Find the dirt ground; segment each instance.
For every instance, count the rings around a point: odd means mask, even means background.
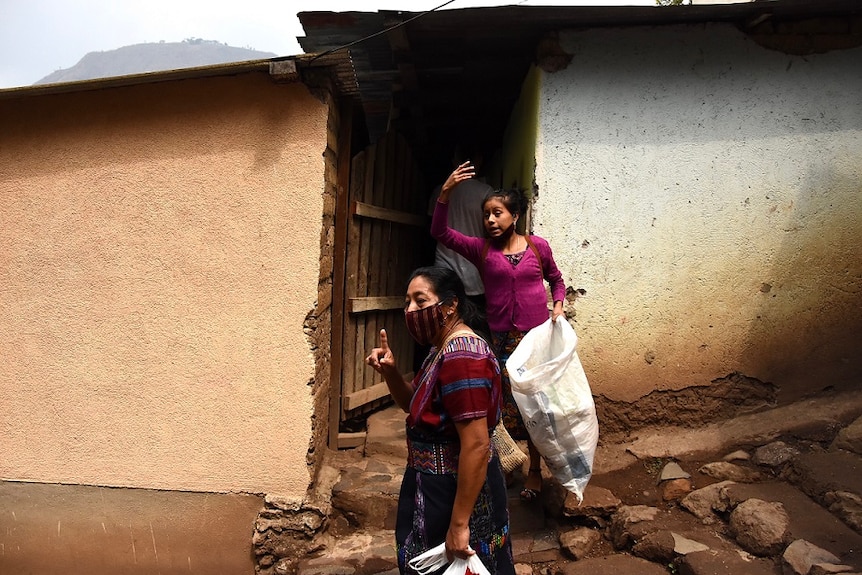
[[[667,517],[671,520],[664,522],[680,525],[690,525],[699,529],[703,528],[721,538],[724,529],[722,525],[703,526],[699,520],[680,506],[678,501],[663,501],[659,481],[659,476],[664,464],[672,460],[656,458],[646,462],[638,461],[624,468],[593,476],[590,481],[590,487],[601,487],[610,491],[619,499],[622,505],[644,505],[658,508],[667,512]],[[694,489],[705,487],[719,481],[696,471],[705,464],[715,460],[710,458],[701,458],[690,461],[676,461],[691,474]],[[573,521],[566,518],[551,517],[557,510],[549,509],[548,524],[560,532],[580,526],[595,528],[603,526],[592,520]],[[602,537],[582,559],[601,557],[620,553],[607,537]],[[542,566],[541,573],[556,573],[560,565],[557,561]],[[546,472],[545,483],[545,490],[562,489],[553,479],[548,477]],[[551,502],[546,499],[546,505],[556,506],[556,502]]]
[[[663,501],[659,480],[660,473],[665,464],[673,460],[655,458],[648,461],[639,461],[623,469],[595,476],[591,480],[591,485],[607,489],[617,496],[624,505],[644,505],[658,508],[668,513],[666,523],[670,524],[685,525],[706,530],[719,538],[723,536],[724,525],[705,526],[696,518],[680,506],[678,501]],[[702,488],[719,481],[697,471],[705,464],[717,460],[712,458],[684,461],[676,461],[691,475],[693,489]],[[607,538],[603,538],[586,557],[598,557],[618,552]]]

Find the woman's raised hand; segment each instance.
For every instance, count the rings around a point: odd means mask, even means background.
[[[379,334],[380,340],[380,346],[373,349],[371,353],[366,359],[366,363],[378,372],[384,375],[386,371],[395,370],[395,361],[394,356],[388,344],[388,337],[385,329],[381,329]]]
[[[448,201],[448,196],[452,189],[460,182],[473,178],[475,175],[475,168],[468,160],[458,166],[448,177],[442,186],[441,190],[440,199],[442,201]]]

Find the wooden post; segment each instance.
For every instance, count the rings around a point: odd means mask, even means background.
[[[350,170],[352,154],[351,144],[352,134],[353,112],[350,102],[342,100],[339,104],[339,125],[337,145],[337,192],[334,224],[333,291],[331,314],[331,344],[329,422],[329,448],[337,450],[341,411],[341,403],[343,360],[343,343],[346,299],[345,294],[345,279],[348,223],[351,216],[349,212]]]

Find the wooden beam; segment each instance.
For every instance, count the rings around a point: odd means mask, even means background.
[[[332,288],[331,316],[330,381],[328,446],[332,448],[338,445],[339,430],[341,415],[342,374],[343,364],[343,335],[345,314],[345,283],[348,221],[350,170],[352,155],[351,145],[353,116],[351,105],[344,100],[339,105],[339,118],[340,124],[337,137],[337,160],[336,205],[334,223],[333,281]]]
[[[348,303],[348,313],[362,313],[372,311],[386,311],[399,309],[403,309],[405,302],[404,296],[371,296],[367,297],[361,297],[349,298]]]
[[[389,395],[389,390],[385,382],[379,383],[370,387],[348,394],[344,398],[344,409],[348,411]]]
[[[355,201],[353,204],[353,214],[362,217],[381,220],[418,227],[428,227],[428,220],[427,216],[414,214],[391,209],[378,207],[364,202]]]
[[[278,82],[296,82],[299,78],[295,61],[291,60],[282,60],[280,61],[271,61],[269,72],[271,77]]]
[[[366,404],[388,396],[390,392],[385,381],[372,386],[346,395],[344,399],[344,408],[346,412],[360,407]],[[402,374],[406,381],[411,381],[414,375],[413,372]]]
[[[364,444],[367,436],[367,432],[358,432],[348,433],[339,433],[337,440],[337,449],[346,449],[358,447]]]
[[[387,35],[392,53],[396,60],[400,78],[403,89],[411,91],[418,91],[419,87],[418,73],[412,59],[411,43],[407,35],[407,26],[389,26]],[[426,124],[421,106],[415,103],[409,107],[411,116],[417,121],[416,134],[420,145],[427,143],[428,139]]]

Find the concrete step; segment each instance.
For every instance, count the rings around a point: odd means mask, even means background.
[[[340,480],[332,487],[332,506],[348,524],[342,527],[367,530],[394,529],[398,498],[404,469],[404,463],[396,463],[380,459],[365,458],[355,464],[342,469]]]
[[[322,552],[309,556],[298,563],[296,575],[366,575],[389,574],[398,575],[394,530],[370,529],[355,532],[347,536],[339,537],[330,534],[320,538],[317,542]]]
[[[367,433],[364,448],[364,453],[366,457],[402,462],[406,461],[407,456],[406,435],[406,414],[394,405],[370,415],[367,420]]]

